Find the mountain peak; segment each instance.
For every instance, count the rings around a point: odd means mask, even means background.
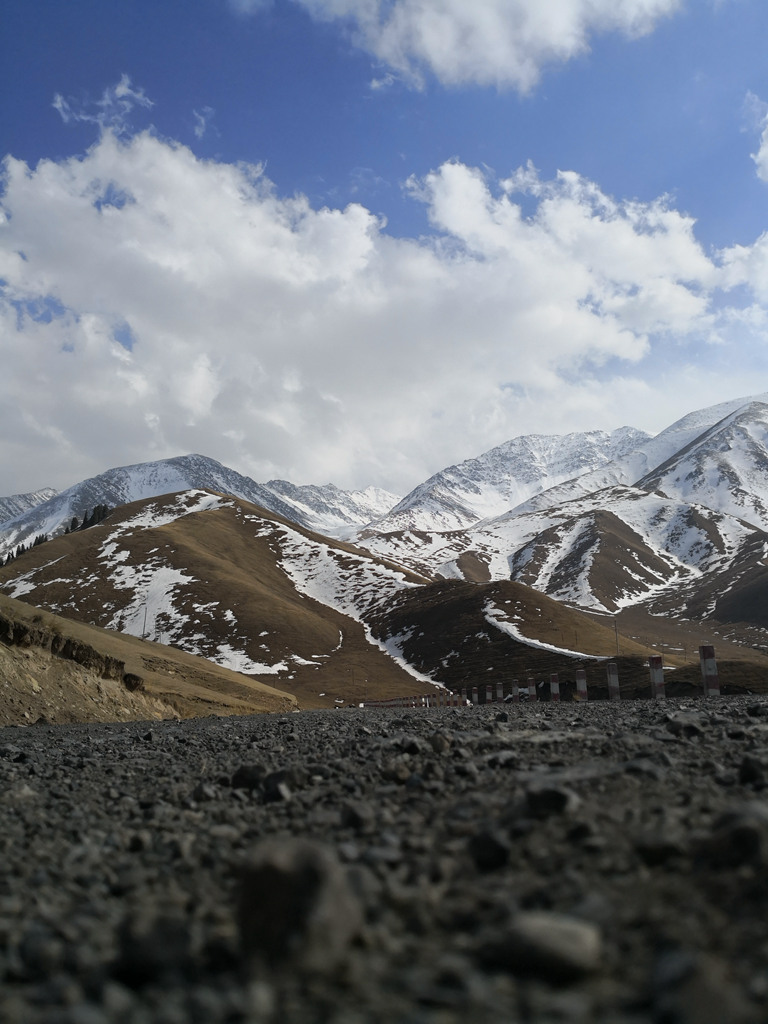
[[[413,529],[459,530],[479,521],[498,516],[549,487],[581,475],[622,457],[648,440],[651,435],[626,425],[611,432],[600,431],[576,432],[564,435],[524,435],[511,439],[479,456],[440,471],[411,492],[386,516],[371,525],[378,531]]]

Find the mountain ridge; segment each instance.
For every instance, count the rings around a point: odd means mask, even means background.
[[[381,517],[365,520],[394,497],[376,489],[348,493],[334,486],[298,486],[276,479],[263,486],[200,455],[131,466],[104,474],[117,497],[134,490],[162,489],[180,478],[257,505],[263,511],[280,518],[284,529],[310,530],[327,560],[333,534],[368,556],[428,580],[468,581],[479,586],[505,580],[523,583],[563,603],[604,614],[621,614],[634,607],[653,615],[693,616],[705,621],[723,619],[731,630],[768,627],[747,605],[747,594],[762,609],[763,567],[768,554],[768,393],[723,403],[688,414],[654,437],[630,427],[565,435],[529,435],[515,439],[430,477]],[[348,578],[334,583],[338,611],[366,617],[344,591],[355,593],[354,549],[348,549]],[[11,522],[38,533],[49,501]],[[75,489],[81,501],[104,497],[91,479]],[[52,498],[61,523],[68,491]],[[13,540],[5,523],[0,528],[6,551]],[[530,496],[516,506],[510,503],[525,492]]]
[[[0,497],[0,527],[5,522],[30,510],[55,496],[58,492],[54,488],[46,487],[36,491],[4,497]]]

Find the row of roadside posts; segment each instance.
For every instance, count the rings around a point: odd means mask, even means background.
[[[481,687],[463,688],[458,693],[444,688],[429,694],[364,702],[364,707],[379,708],[383,707],[406,708],[435,707],[460,707],[480,704]],[[703,695],[707,697],[720,695],[719,681],[713,645],[704,645],[699,648]],[[663,699],[666,695],[662,656],[651,656],[648,658],[652,698]],[[512,680],[511,701],[515,703],[522,700],[537,701],[536,682],[529,676],[525,685],[520,686],[518,680]],[[609,662],[607,666],[608,696],[611,701],[621,699],[618,669],[616,662]],[[485,684],[485,704],[505,701],[502,682]],[[574,699],[578,701],[588,701],[586,670],[580,668],[576,673],[576,687]],[[557,703],[560,699],[560,682],[558,673],[551,673],[549,684],[550,700]]]

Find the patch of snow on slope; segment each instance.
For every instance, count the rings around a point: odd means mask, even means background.
[[[249,675],[278,674],[289,670],[288,664],[284,661],[272,665],[256,663],[245,654],[234,649],[228,644],[218,644],[216,656],[208,656],[208,660],[230,670]]]
[[[116,564],[112,564],[111,582],[116,589],[130,591],[131,597],[128,605],[113,616],[107,627],[138,637],[142,637],[156,633],[159,626],[163,626],[161,633],[172,640],[179,635],[188,621],[174,604],[175,589],[186,583],[196,582],[193,577],[177,570],[151,562],[138,567]]]
[[[487,601],[484,607],[484,614],[487,622],[520,643],[533,648],[544,650],[571,657],[599,661],[608,659],[597,656],[585,654],[581,652],[559,647],[525,637],[516,626],[507,619],[504,612],[495,606],[492,601]]]
[[[403,589],[418,585],[405,580],[404,573],[380,564],[365,556],[341,550],[319,541],[311,541],[289,527],[277,523],[273,529],[278,533],[281,556],[280,564],[299,592],[358,621],[379,604]]]
[[[26,594],[30,593],[37,589],[38,583],[34,582],[34,577],[48,568],[63,560],[65,556],[61,556],[36,568],[18,576],[3,585],[3,589],[12,598],[19,598]],[[53,581],[56,582],[69,582],[65,580]]]
[[[124,534],[139,529],[151,529],[167,525],[187,515],[229,506],[232,502],[218,495],[203,490],[191,490],[178,494],[173,504],[164,503],[160,506],[153,504],[148,505],[140,512],[117,526],[108,536],[105,543],[112,541]]]
[[[429,675],[420,672],[408,662],[403,653],[403,645],[408,638],[408,634],[402,634],[382,640],[373,637],[366,625],[365,630],[368,641],[378,647],[401,667],[405,671],[418,681],[440,688],[445,689],[444,685],[438,682]]]
[[[280,550],[280,565],[299,592],[357,621],[362,625],[367,641],[389,656],[403,669],[419,681],[439,685],[409,664],[403,654],[399,637],[383,641],[374,637],[364,617],[380,604],[401,590],[419,585],[405,579],[404,573],[388,566],[382,565],[365,556],[335,548],[316,540],[310,540],[291,528],[282,524],[270,524],[259,529],[259,536],[277,536]]]

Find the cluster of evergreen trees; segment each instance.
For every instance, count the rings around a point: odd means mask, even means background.
[[[4,561],[0,563],[3,565],[7,565],[20,555],[33,548],[47,541],[49,537],[45,534],[39,534],[34,538],[33,542],[27,545],[23,544],[23,543],[18,546],[15,551],[9,551]]]
[[[87,509],[81,524],[77,517],[73,517],[64,532],[66,534],[87,529],[103,521],[112,509],[105,504],[97,504],[90,513]],[[22,543],[13,551],[9,551],[4,561],[0,558],[0,566],[7,565],[27,551],[45,542],[50,538],[45,534],[40,534],[35,537],[34,541],[26,545]]]
[[[65,529],[65,534],[87,529],[95,525],[104,520],[111,510],[106,504],[97,504],[90,514],[86,508],[86,512],[81,524],[76,516],[73,516],[69,526]]]

